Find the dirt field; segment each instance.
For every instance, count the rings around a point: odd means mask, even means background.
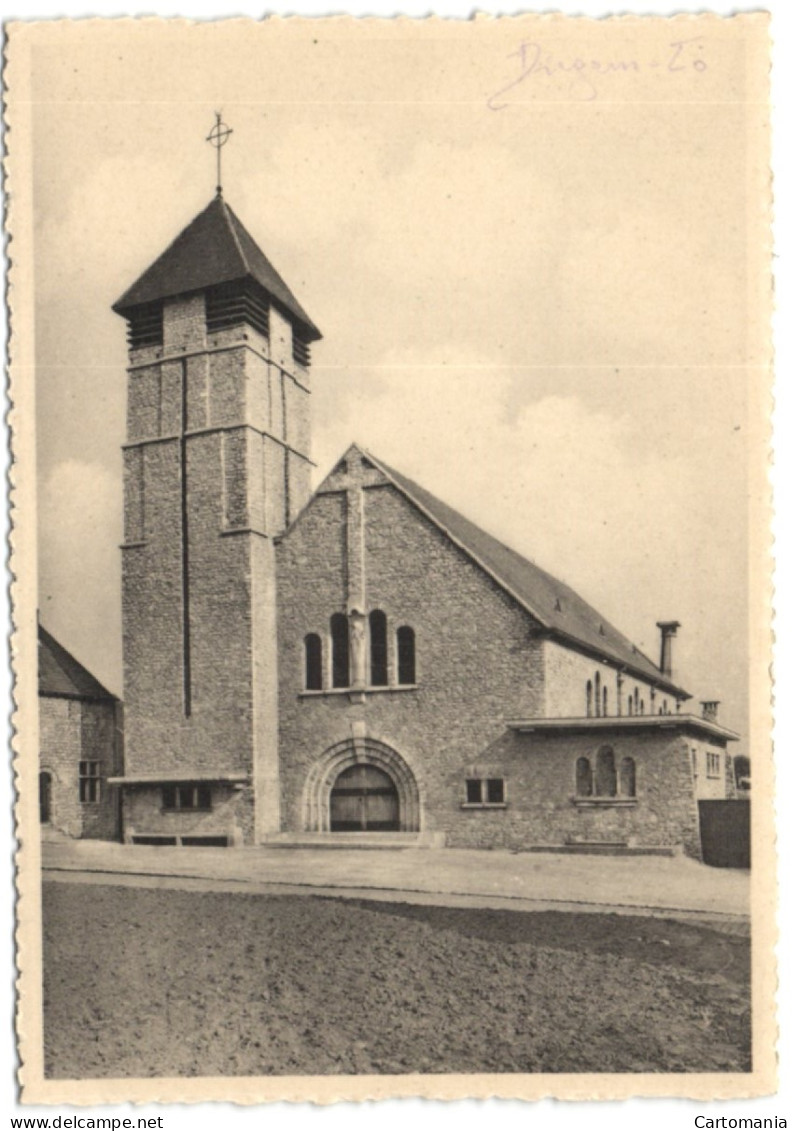
[[[681,922],[600,914],[526,913],[452,909],[304,897],[182,892],[48,883],[44,884],[45,1046],[47,1075],[60,1077],[447,1072],[742,1071],[749,1069],[749,950],[747,938]]]

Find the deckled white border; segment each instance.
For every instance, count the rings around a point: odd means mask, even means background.
[[[526,1127],[530,1119],[564,1122],[568,1125],[588,1119],[593,1123],[610,1119],[617,1125],[692,1126],[698,1106],[678,1100],[660,1100],[655,1103],[637,1100],[620,1105],[537,1105],[533,1111],[522,1105],[490,1101],[486,1104],[462,1103],[443,1107],[417,1101],[381,1104],[378,1111],[368,1104],[357,1108],[348,1105],[326,1110],[322,1117],[345,1120],[347,1129],[361,1117],[390,1126],[393,1121],[428,1119],[437,1125],[441,1120],[456,1119],[461,1127],[464,1121],[499,1117],[505,1120],[523,1120]],[[782,95],[787,123],[776,128],[784,131],[782,139],[788,151],[795,146],[788,139],[794,125],[794,118],[789,109],[798,104],[795,92],[795,62],[788,57],[798,46],[793,30],[795,17],[790,0],[778,0],[769,6],[774,13],[775,60],[777,72],[774,82],[776,97],[792,84],[792,94]],[[230,1111],[226,1105],[185,1109],[166,1109],[166,1127],[179,1127],[182,1118],[187,1126],[217,1125],[223,1119],[256,1118],[260,1127],[265,1120],[319,1118],[321,1114],[305,1108]],[[706,1114],[744,1115],[749,1117],[782,1114],[798,1119],[798,1106],[794,1102],[796,1094],[788,1062],[778,1099],[711,1105]],[[795,314],[790,312],[788,293],[781,292],[782,313],[776,324],[783,329],[777,341],[780,357],[781,377],[777,384],[780,418],[795,421],[792,382],[798,379],[798,366],[789,364],[789,346],[785,343]],[[214,11],[210,4],[194,5],[177,11],[162,3],[147,3],[147,10],[156,14],[209,18],[238,14],[260,16],[263,12],[251,3],[240,4],[235,13]],[[780,455],[782,489],[788,501],[793,493],[797,467],[795,437],[787,423],[786,448]],[[776,530],[782,529],[779,551],[780,569],[793,585],[798,574],[792,555],[790,527],[795,523],[786,513]],[[795,844],[790,845],[790,826],[796,822],[788,804],[786,812],[781,812],[782,867],[787,892],[791,890],[789,860]],[[780,671],[793,671],[792,630],[780,628],[777,653]],[[44,5],[39,3],[33,13],[19,13],[20,17],[41,16],[83,15],[74,5]],[[793,174],[792,187],[788,189],[789,159],[782,166],[778,152],[774,162],[782,182],[780,196],[792,202],[798,201]],[[629,2],[621,11],[645,14],[671,14],[660,5]],[[793,775],[795,770],[780,769],[779,791],[783,799],[795,795]],[[779,617],[794,629],[792,600],[787,594],[779,598]],[[785,733],[790,719],[777,720],[777,739],[781,731],[785,762],[795,738]],[[568,14],[604,15],[607,9],[599,4],[585,2],[577,10],[566,10]],[[468,10],[465,5],[437,4],[434,11],[443,15],[465,15]],[[358,14],[391,14],[391,5],[375,3],[365,9],[345,8]],[[798,1000],[791,992],[789,966],[782,970],[782,1000],[788,1002]],[[788,1015],[784,1014],[780,1019],[786,1048],[795,1048]],[[421,15],[429,11],[421,2],[402,3],[402,13]],[[291,11],[300,14],[324,14],[309,2],[292,4]],[[777,242],[782,245],[790,236],[789,225],[783,216],[777,224]],[[121,15],[111,4],[101,3],[92,8],[91,15]],[[152,1107],[129,1112],[118,1108],[114,1114],[165,1114],[164,1109]],[[24,1115],[34,1115],[36,1108],[18,1109],[9,1095],[9,1109],[13,1106]],[[701,11],[701,5],[682,4],[677,11]],[[779,75],[780,44],[785,45],[781,62],[785,72]],[[496,5],[482,4],[480,8],[486,11],[499,11]],[[64,1109],[48,1108],[41,1113],[53,1115]],[[9,1066],[14,1059],[10,1051],[3,1062]],[[796,948],[789,946],[786,953],[794,953]],[[790,273],[780,270],[781,279]],[[743,10],[757,7],[747,4]],[[789,929],[784,921],[781,928]]]

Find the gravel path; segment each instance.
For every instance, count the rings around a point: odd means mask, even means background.
[[[690,923],[599,914],[527,913],[353,902],[306,897],[160,891],[59,883],[44,885],[45,1049],[47,1076],[59,1078],[364,1073],[743,1071],[749,1067],[749,951],[747,938]]]

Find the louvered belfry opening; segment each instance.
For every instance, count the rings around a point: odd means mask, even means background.
[[[159,301],[141,305],[131,308],[127,313],[127,333],[129,350],[163,345],[163,303]]]
[[[205,292],[206,308],[206,330],[210,334],[247,324],[269,339],[269,301],[266,293],[246,280],[240,280],[210,288]]]
[[[292,346],[293,358],[301,367],[308,368],[310,365],[310,337],[298,324],[294,324],[293,329]]]

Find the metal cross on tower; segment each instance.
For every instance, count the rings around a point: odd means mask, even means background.
[[[230,127],[223,123],[221,113],[217,111],[215,114],[216,118],[216,122],[206,139],[216,149],[217,161],[217,184],[216,188],[217,196],[222,196],[221,159],[221,148],[228,140],[233,131]]]

